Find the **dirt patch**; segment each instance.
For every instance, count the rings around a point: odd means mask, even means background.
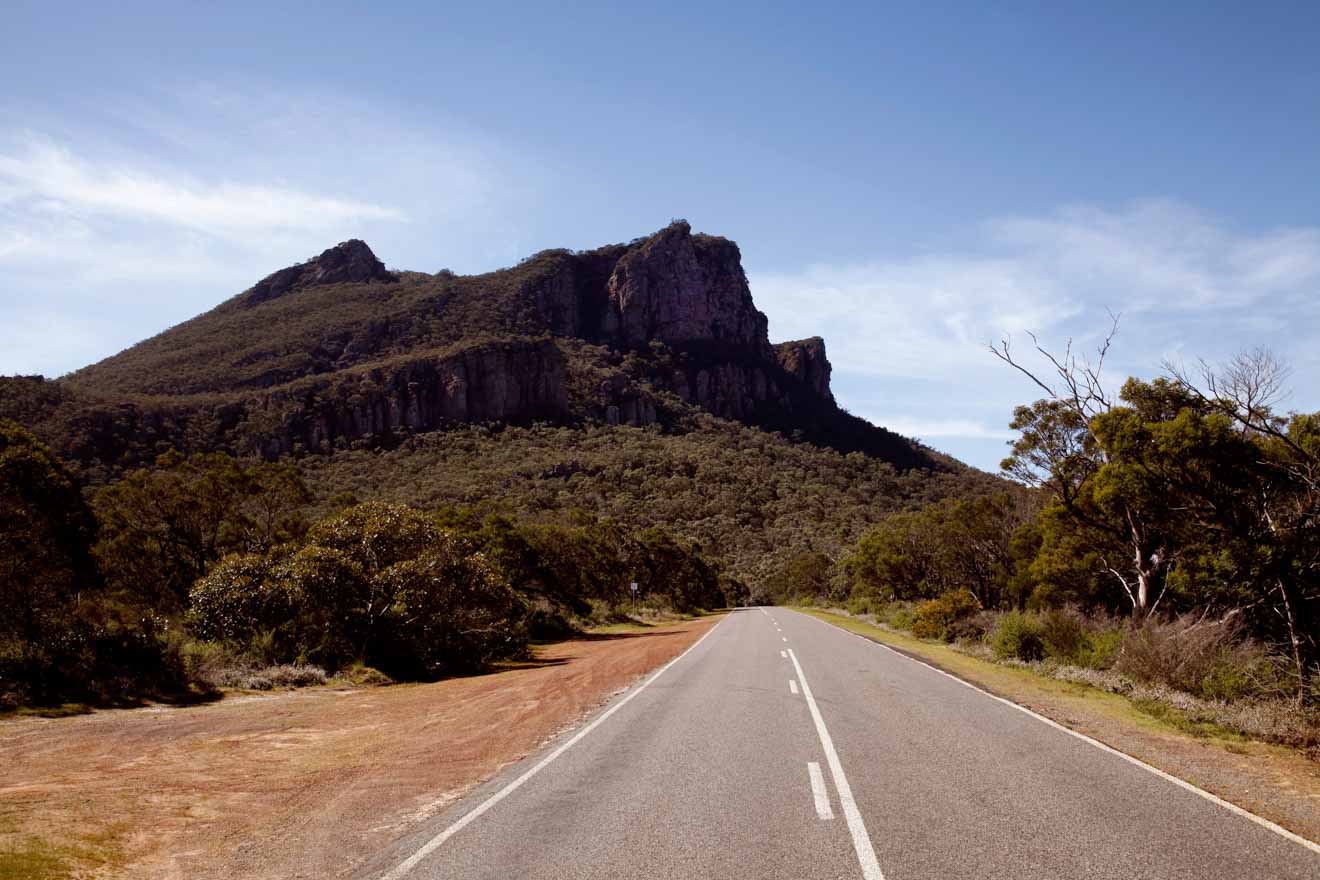
[[[715,623],[707,618],[649,631],[570,641],[537,649],[533,664],[492,674],[433,683],[358,690],[320,688],[267,696],[237,696],[206,706],[103,711],[89,716],[58,719],[13,719],[0,724],[0,870],[7,854],[51,851],[58,860],[50,876],[148,876],[164,878],[285,878],[341,876],[417,822],[441,810],[482,781],[577,722],[610,695],[684,650]]]

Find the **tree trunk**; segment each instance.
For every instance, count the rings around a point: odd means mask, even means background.
[[[1292,658],[1297,686],[1296,702],[1299,708],[1304,705],[1308,697],[1308,653],[1303,646],[1297,616],[1297,609],[1286,580],[1280,577],[1277,582],[1282,597],[1284,614],[1289,636]]]

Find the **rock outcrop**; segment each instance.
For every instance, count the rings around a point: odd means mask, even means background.
[[[766,318],[753,303],[736,244],[723,238],[692,235],[687,222],[677,222],[628,250],[615,265],[607,283],[607,307],[601,323],[604,336],[627,344],[641,345],[653,340],[680,345],[693,342],[718,342],[743,347],[769,356]]]
[[[254,429],[247,441],[272,457],[301,447],[311,451],[326,451],[339,443],[400,433],[415,433],[464,422],[524,422],[536,419],[559,421],[568,417],[564,354],[549,341],[481,344],[441,356],[351,371],[271,394],[254,402],[253,410],[280,413],[281,429],[269,432]]]
[[[820,337],[812,337],[808,339],[781,343],[774,346],[775,354],[779,364],[788,373],[802,382],[816,394],[833,402],[833,396],[830,389],[831,365],[826,356],[824,340]]]
[[[341,243],[306,262],[276,272],[259,282],[244,295],[243,301],[246,306],[254,306],[300,288],[346,283],[362,283],[376,281],[396,281],[398,276],[391,274],[362,240],[353,239]]]

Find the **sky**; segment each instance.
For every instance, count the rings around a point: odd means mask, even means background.
[[[1290,408],[1320,410],[1320,40],[1320,5],[1309,3],[624,4],[30,3],[7,2],[0,55],[0,374],[62,374],[103,358],[219,303],[268,274],[351,237],[364,238],[390,268],[469,273],[499,268],[546,247],[586,248],[639,237],[678,218],[739,243],[753,295],[776,341],[823,335],[834,370],[834,394],[845,409],[992,471],[1006,452],[1013,407],[1039,396],[1029,381],[989,355],[988,344],[1005,338],[1027,356],[1032,333],[1050,349],[1092,350],[1116,313],[1121,322],[1105,372],[1116,388],[1128,375],[1153,376],[1169,361],[1193,365],[1263,344],[1292,365]]]

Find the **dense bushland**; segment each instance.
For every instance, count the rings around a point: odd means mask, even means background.
[[[685,612],[725,605],[746,596],[746,589],[692,544],[660,528],[630,529],[583,512],[557,511],[534,520],[453,506],[426,511],[395,503],[358,501],[344,494],[316,508],[299,469],[287,464],[245,462],[216,452],[185,457],[173,452],[109,485],[87,491],[36,437],[12,423],[0,423],[0,576],[0,700],[7,704],[111,701],[145,696],[178,697],[219,686],[265,687],[322,681],[337,671],[360,678],[363,665],[395,678],[417,679],[470,671],[524,653],[531,638],[563,637],[597,609],[619,608],[631,599],[630,581],[638,582],[641,602]]]

